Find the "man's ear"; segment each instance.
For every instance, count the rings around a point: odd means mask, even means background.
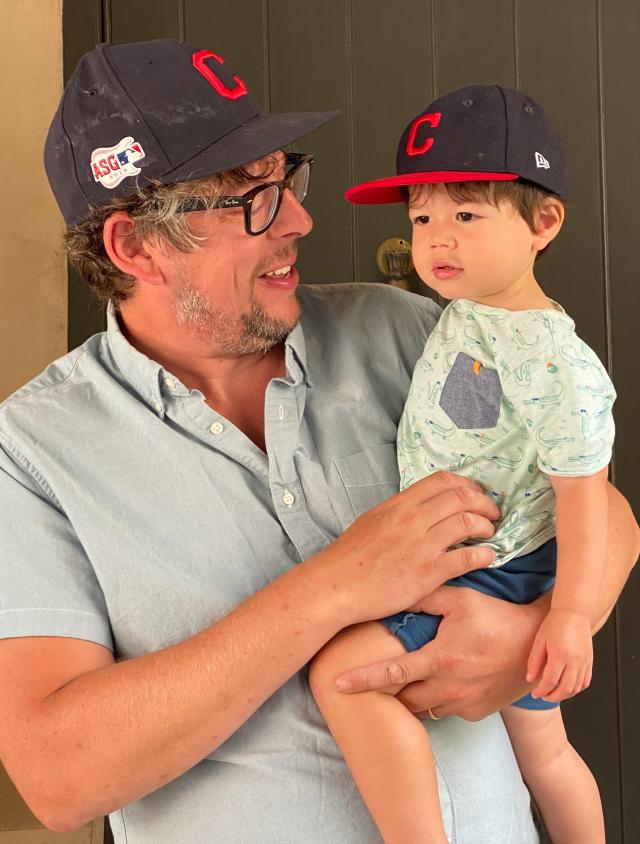
[[[547,246],[558,234],[563,224],[565,213],[564,205],[561,200],[555,197],[548,197],[540,208],[536,213],[534,220],[535,229],[533,243],[534,248],[539,252]]]
[[[139,238],[136,231],[134,222],[130,216],[124,212],[115,212],[106,219],[103,228],[103,240],[106,252],[114,265],[124,273],[133,277],[140,282],[154,285],[163,284],[164,278],[156,260],[157,250]]]

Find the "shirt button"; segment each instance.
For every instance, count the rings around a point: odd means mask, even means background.
[[[175,380],[169,377],[164,378],[165,384],[169,389],[173,389],[177,386]]]
[[[291,507],[295,501],[295,497],[289,490],[285,490],[282,499],[283,503],[288,507]]]
[[[157,412],[160,413],[163,411],[163,407],[162,403],[158,401],[157,403],[156,401],[154,406]]]
[[[213,423],[210,428],[210,430],[212,433],[217,435],[223,432],[224,428],[224,426],[220,421]]]

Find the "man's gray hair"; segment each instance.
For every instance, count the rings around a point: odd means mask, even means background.
[[[268,176],[276,166],[276,157],[270,155],[264,159],[264,168],[259,172],[249,172],[247,165],[206,178],[169,185],[157,183],[143,189],[124,199],[115,200],[107,206],[92,209],[87,219],[67,230],[64,241],[68,259],[98,298],[103,301],[112,300],[116,308],[134,293],[135,278],[124,273],[113,264],[106,251],[103,240],[104,223],[111,214],[121,211],[129,215],[133,221],[135,237],[141,242],[147,241],[172,247],[183,253],[195,252],[202,245],[203,237],[193,233],[189,226],[189,215],[179,210],[182,203],[189,198],[202,199],[211,210],[221,194],[223,185],[241,186]]]

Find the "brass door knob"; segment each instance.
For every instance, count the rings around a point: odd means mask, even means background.
[[[376,254],[376,263],[379,269],[387,278],[387,283],[406,290],[410,290],[408,277],[413,268],[411,245],[406,239],[396,237],[385,240],[378,248]]]

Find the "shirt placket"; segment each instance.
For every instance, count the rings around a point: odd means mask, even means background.
[[[304,381],[293,383],[288,379],[275,379],[268,387],[265,400],[265,431],[269,464],[269,483],[274,509],[281,525],[303,560],[324,549],[331,539],[314,521],[309,511],[300,478],[294,462],[294,456],[299,445],[299,435],[307,388]]]

